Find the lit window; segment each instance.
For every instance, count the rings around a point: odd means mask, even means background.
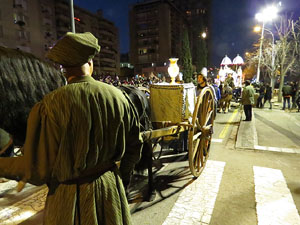
[[[141,48],[143,49],[139,49],[139,54],[142,55],[147,53],[147,49],[145,48]]]

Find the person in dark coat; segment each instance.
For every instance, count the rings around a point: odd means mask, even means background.
[[[288,105],[288,109],[290,109],[290,99],[292,95],[292,88],[290,84],[289,83],[285,83],[285,84],[282,88],[282,95],[284,99],[283,106],[282,110],[285,110],[286,106],[286,102]]]
[[[268,84],[266,84],[266,90],[264,95],[264,99],[263,108],[265,104],[268,100],[269,104],[269,109],[272,109],[272,101],[271,103],[272,95],[272,87]]]
[[[250,85],[250,81],[248,80],[246,80],[244,84],[245,84],[245,87],[243,88],[242,95],[241,103],[244,105],[244,111],[246,118],[244,121],[251,121],[252,119],[252,106],[254,103],[254,96],[255,92],[254,88]]]
[[[127,95],[111,85],[97,81],[92,78],[93,66],[93,58],[100,50],[97,39],[90,32],[74,34],[68,31],[55,45],[48,53],[47,57],[65,68],[68,85],[59,88],[46,95],[40,102],[36,103],[29,114],[25,142],[23,149],[24,155],[19,157],[0,158],[0,177],[19,180],[37,185],[47,184],[49,190],[46,201],[44,212],[43,225],[75,224],[80,225],[120,225],[132,224],[129,208],[122,180],[125,184],[129,183],[131,173],[135,164],[140,158],[142,142],[137,112]],[[120,168],[115,164],[120,161]]]
[[[296,97],[297,89],[297,83],[293,82],[290,82],[290,85],[292,89],[291,93],[292,103],[292,108],[296,108],[296,101],[297,95]]]
[[[263,100],[265,93],[265,87],[263,83],[260,83],[259,86],[259,95],[257,101],[256,107],[259,108],[263,108]]]

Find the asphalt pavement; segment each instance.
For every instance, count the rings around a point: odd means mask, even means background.
[[[253,108],[253,116],[252,121],[241,121],[238,130],[235,148],[239,149],[254,149],[260,151],[270,151],[290,153],[300,154],[300,113],[297,109],[287,110],[282,110],[282,103],[277,102],[273,104],[273,108],[269,110],[269,107],[261,108]],[[243,111],[241,111],[241,119],[245,118]]]

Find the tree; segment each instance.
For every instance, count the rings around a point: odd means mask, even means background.
[[[285,17],[282,17],[279,25],[276,26],[279,39],[276,43],[277,53],[277,59],[276,61],[279,68],[280,74],[280,83],[279,88],[278,101],[281,102],[282,100],[282,88],[284,83],[284,79],[287,73],[292,67],[295,63],[298,51],[297,44],[297,37],[299,34],[295,33],[295,25],[296,27],[299,21],[294,21]]]
[[[196,63],[196,70],[200,72],[203,67],[207,67],[207,49],[206,42],[204,38],[198,38],[196,48],[196,60],[195,65]]]
[[[182,46],[181,56],[182,62],[182,66],[183,78],[184,82],[191,82],[192,80],[192,75],[193,71],[192,64],[192,60],[190,48],[188,33],[187,29],[185,29],[183,33]]]
[[[281,17],[279,24],[275,24],[276,30],[276,35],[280,39],[275,41],[274,46],[272,46],[272,40],[268,38],[263,38],[263,48],[262,52],[261,61],[262,71],[267,71],[271,80],[272,87],[274,88],[275,80],[277,76],[277,70],[280,76],[280,80],[278,100],[280,103],[282,100],[282,88],[284,83],[284,79],[288,72],[290,72],[296,67],[297,63],[297,58],[300,58],[299,55],[300,48],[299,47],[300,43],[299,22],[300,20],[294,21],[291,19],[287,19],[287,17]],[[248,62],[251,64],[257,64],[258,58],[259,58],[258,43],[255,43],[253,52],[251,53],[251,57]]]

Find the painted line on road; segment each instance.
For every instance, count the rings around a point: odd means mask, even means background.
[[[216,161],[208,160],[206,166],[203,171],[200,177],[199,177],[182,191],[179,197],[168,216],[162,225],[196,224],[200,224],[202,223],[209,224],[218,192],[225,166],[225,162]]]
[[[238,112],[238,109],[235,109],[230,118],[223,129],[219,136],[220,140],[221,139],[225,138],[226,135],[230,126],[230,124],[233,120]]]
[[[212,138],[212,142],[217,143],[222,143],[223,141],[223,139],[218,139]]]
[[[47,189],[46,187],[42,189],[33,194],[28,197],[21,200],[10,206],[5,208],[5,209],[0,210],[0,224],[3,225],[13,225],[18,224],[24,221],[30,217],[31,217],[40,211],[44,209],[44,207],[48,191],[48,187]]]
[[[256,150],[269,151],[277,152],[290,153],[295,153],[300,154],[300,149],[288,148],[272,147],[266,146],[254,145],[254,149]]]
[[[297,209],[295,205],[290,191],[287,185],[284,177],[281,171],[276,169],[261,167],[253,166],[254,175],[255,191],[256,207],[257,213],[258,225],[273,224],[287,224],[300,225],[300,218]]]

